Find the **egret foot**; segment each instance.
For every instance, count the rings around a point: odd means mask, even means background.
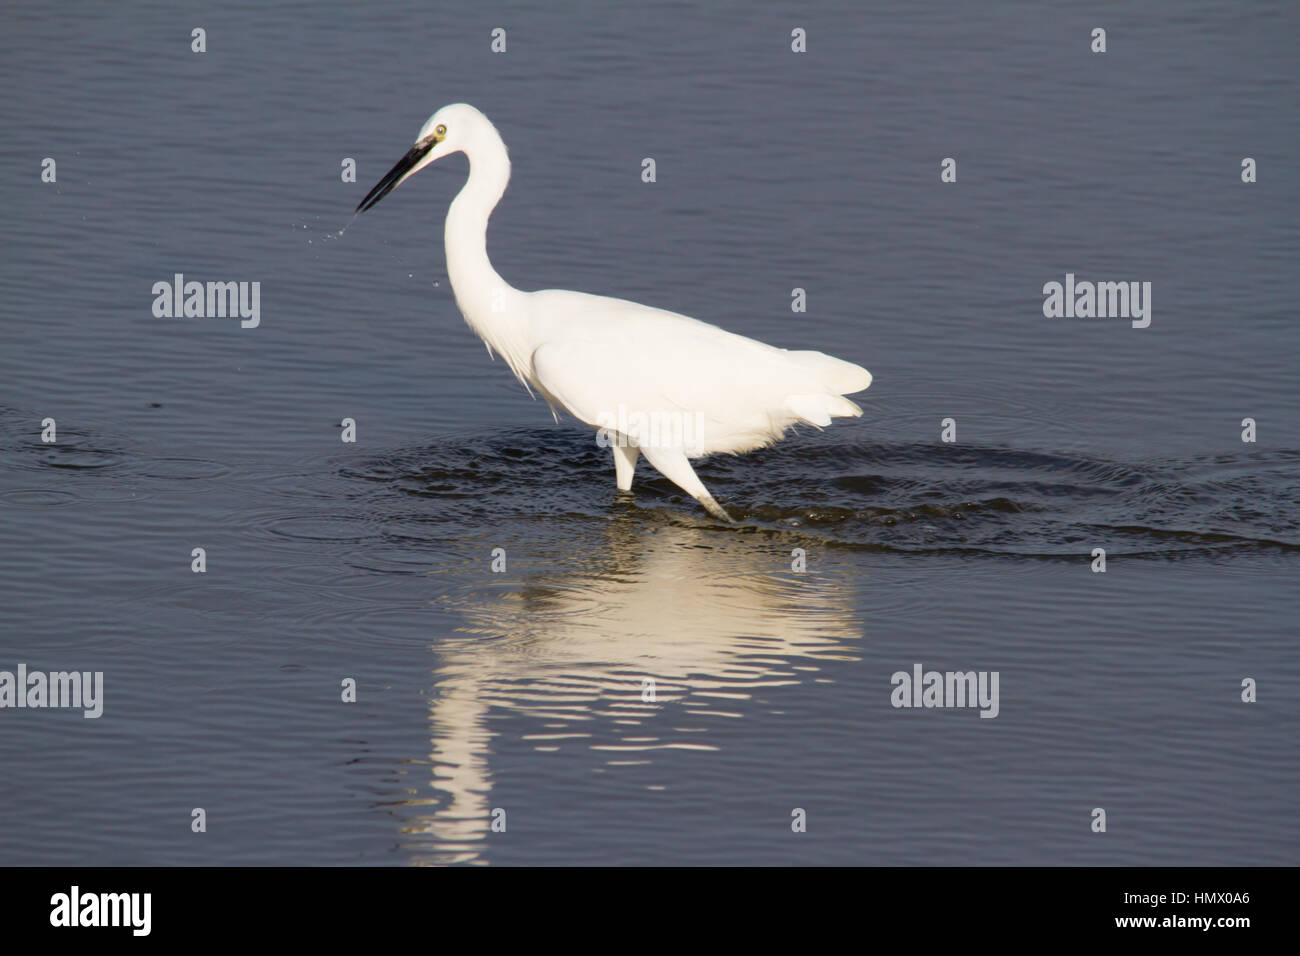
[[[641,449],[652,466],[668,479],[692,496],[713,516],[729,523],[736,523],[707,490],[694,471],[683,449],[679,448],[661,448],[648,447]]]
[[[734,524],[736,522],[720,504],[710,495],[706,493],[702,496],[697,496],[697,500],[710,514],[719,519]]]
[[[622,491],[630,491],[635,467],[641,451],[633,445],[613,444],[612,448],[616,471],[616,480],[618,489]],[[623,440],[621,435],[618,440]]]

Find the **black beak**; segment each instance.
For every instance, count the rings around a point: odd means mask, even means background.
[[[436,144],[432,138],[425,142],[416,144],[407,153],[374,187],[357,206],[356,213],[364,212],[376,204],[385,196],[394,189],[401,180]]]

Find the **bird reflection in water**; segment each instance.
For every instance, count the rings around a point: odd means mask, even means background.
[[[584,748],[606,767],[649,762],[661,750],[714,751],[711,731],[717,719],[740,718],[753,711],[755,694],[816,679],[827,662],[856,660],[855,643],[863,636],[852,612],[847,584],[830,573],[792,573],[789,545],[771,537],[720,535],[705,527],[647,523],[644,513],[612,521],[602,548],[588,548],[585,558],[557,554],[548,567],[582,566],[527,576],[521,585],[466,588],[452,602],[466,623],[459,633],[436,644],[435,683],[429,696],[433,795],[407,802],[403,841],[419,863],[485,863],[492,826],[493,711],[524,718],[536,725],[523,736],[537,752]]]

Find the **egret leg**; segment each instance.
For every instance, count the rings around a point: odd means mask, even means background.
[[[640,455],[640,450],[635,446],[630,444],[626,445],[616,443],[612,445],[616,474],[617,488],[622,491],[630,491],[635,467]]]
[[[651,465],[667,478],[692,496],[713,516],[730,523],[735,522],[708,491],[695,473],[684,451],[679,448],[648,448],[641,448]]]

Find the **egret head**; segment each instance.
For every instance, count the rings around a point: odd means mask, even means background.
[[[422,127],[413,145],[403,158],[383,177],[357,206],[358,213],[368,210],[406,179],[438,159],[459,151],[465,151],[484,128],[495,131],[488,120],[476,109],[468,104],[458,103],[444,106],[433,114]]]

